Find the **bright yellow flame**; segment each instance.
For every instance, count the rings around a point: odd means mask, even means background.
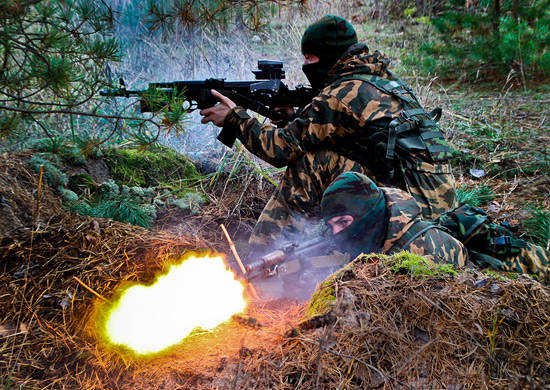
[[[155,353],[181,341],[195,328],[211,329],[228,320],[234,314],[242,312],[246,305],[243,295],[244,287],[225,266],[221,257],[206,257],[198,258],[193,256],[178,265],[171,266],[169,272],[161,277],[151,286],[136,285],[127,289],[113,308],[107,318],[106,327],[107,336],[112,343],[125,345],[139,354]]]

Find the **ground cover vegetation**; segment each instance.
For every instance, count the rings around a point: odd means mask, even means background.
[[[432,1],[342,1],[332,5],[321,1],[279,3],[274,1],[161,1],[145,6],[136,1],[21,1],[1,2],[0,139],[0,254],[2,258],[0,308],[1,385],[7,388],[215,388],[358,388],[382,386],[404,388],[427,385],[504,388],[535,387],[549,381],[547,337],[543,324],[548,321],[548,291],[527,277],[511,281],[507,275],[457,271],[449,267],[437,267],[407,255],[365,258],[325,283],[310,307],[279,302],[251,304],[246,314],[258,319],[261,329],[230,322],[214,332],[175,348],[161,359],[142,361],[120,356],[98,344],[92,323],[98,302],[109,297],[119,281],[148,282],[166,261],[194,249],[229,250],[219,224],[224,223],[237,241],[246,239],[282,172],[260,162],[238,144],[231,152],[215,141],[216,128],[200,125],[195,115],[179,109],[168,115],[140,115],[135,99],[99,98],[97,93],[123,77],[130,88],[145,88],[150,81],[208,78],[249,79],[259,57],[284,60],[289,86],[305,83],[298,46],[305,26],[327,13],[339,14],[354,22],[361,41],[392,56],[393,70],[410,84],[427,107],[443,106],[442,126],[455,152],[453,165],[461,201],[483,207],[497,221],[511,223],[523,237],[550,248],[549,114],[548,63],[548,0]]]
[[[548,51],[548,40],[550,36],[550,21],[549,14],[550,2],[546,0],[486,0],[484,1],[451,1],[441,2],[440,9],[430,22],[434,32],[427,41],[422,44],[418,53],[408,57],[408,62],[412,63],[419,60],[423,67],[430,71],[435,71],[442,76],[457,77],[456,70],[461,69],[461,77],[473,78],[486,77],[505,77],[510,72],[518,73],[522,83],[537,84],[550,76],[550,55]]]

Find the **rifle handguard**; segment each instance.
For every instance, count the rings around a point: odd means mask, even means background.
[[[257,261],[249,264],[245,267],[247,272],[246,276],[249,281],[260,277],[265,278],[270,276],[272,267],[275,266],[284,261],[286,255],[283,250],[276,250],[263,256]]]

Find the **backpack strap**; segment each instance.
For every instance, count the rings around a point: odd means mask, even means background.
[[[495,237],[489,240],[490,245],[494,248],[496,247],[499,248],[499,252],[504,251],[501,255],[508,256],[517,254],[517,249],[522,248],[526,248],[527,244],[525,240],[519,239],[513,236],[505,235],[501,236]]]
[[[366,82],[384,93],[392,96],[401,102],[403,109],[399,117],[393,119],[388,125],[388,137],[386,151],[386,159],[391,162],[399,151],[403,152],[405,159],[413,152],[426,152],[431,162],[438,161],[447,161],[450,157],[450,150],[437,123],[441,117],[443,111],[439,107],[427,113],[409,86],[397,78],[392,80],[368,74],[355,74],[339,79],[339,81],[358,80]]]

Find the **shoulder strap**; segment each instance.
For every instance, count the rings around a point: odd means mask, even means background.
[[[413,152],[425,152],[430,161],[447,161],[450,157],[450,149],[447,144],[442,133],[437,124],[442,114],[442,109],[438,107],[430,112],[426,112],[409,86],[398,78],[392,80],[368,74],[355,74],[341,78],[337,81],[360,80],[366,82],[384,93],[392,96],[401,102],[403,109],[399,117],[394,118],[388,125],[388,137],[386,151],[386,160],[392,161],[399,149],[406,158]]]
[[[408,85],[401,80],[396,78],[397,79],[392,80],[378,76],[365,74],[354,74],[349,76],[347,76],[337,80],[339,81],[358,80],[366,82],[385,93],[393,96],[409,104],[415,102],[420,106],[420,103]]]

